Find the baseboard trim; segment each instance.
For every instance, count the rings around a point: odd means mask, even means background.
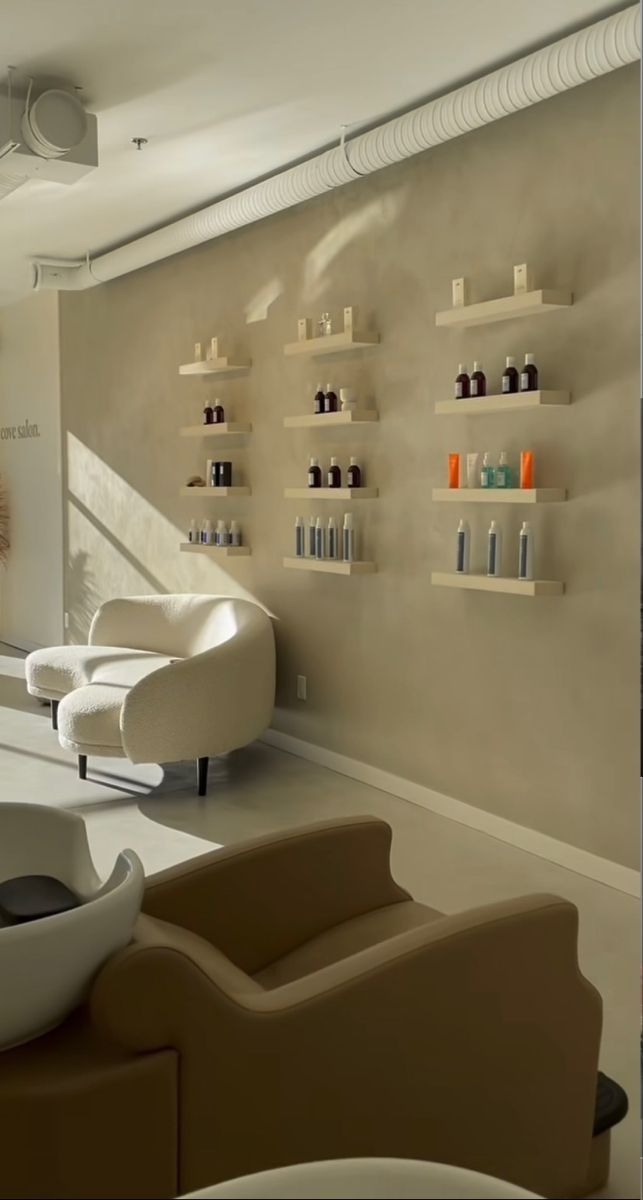
[[[22,638],[19,642],[15,640],[10,640],[0,636],[0,643],[5,645],[12,649],[18,650],[22,652],[29,653],[42,647],[41,643],[32,642]]]
[[[640,897],[641,882],[639,873],[622,865],[435,791],[425,786],[392,774],[378,768],[274,729],[265,732],[261,740],[274,747],[317,764],[415,804],[441,816],[455,821],[605,885],[635,897]]]

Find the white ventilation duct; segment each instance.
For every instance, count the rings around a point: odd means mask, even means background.
[[[82,264],[34,263],[34,288],[79,289],[106,282],[298,204],[568,90],[640,59],[641,13],[636,4],[357,137],[347,143],[144,236]]]

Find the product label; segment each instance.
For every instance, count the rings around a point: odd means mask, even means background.
[[[481,471],[481,487],[485,488],[489,486],[489,472],[488,468],[483,467]]]
[[[527,537],[521,534],[519,540],[519,579],[527,579],[527,563],[528,541]]]
[[[487,571],[488,575],[494,575],[496,570],[496,534],[489,534],[488,552]]]
[[[457,560],[456,571],[460,573],[464,573],[465,551],[465,532],[459,532],[457,536]]]
[[[470,394],[473,398],[478,396],[478,392],[479,380],[472,378],[470,385]]]
[[[463,398],[463,383],[459,381],[455,382],[455,398],[458,399]]]
[[[315,473],[312,471],[308,471],[308,487],[312,487],[316,486]]]
[[[528,372],[522,372],[520,378],[520,386],[523,391],[529,390],[530,386],[530,378]]]
[[[503,376],[502,381],[502,394],[509,393],[511,388],[511,381],[510,377]]]

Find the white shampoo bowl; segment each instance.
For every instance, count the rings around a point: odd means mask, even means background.
[[[0,882],[20,875],[45,874],[58,878],[83,900],[79,907],[64,913],[0,929],[0,1050],[36,1037],[63,1021],[83,1000],[92,979],[104,961],[130,941],[140,908],[144,884],[144,871],[138,856],[130,849],[119,853],[108,881],[101,883],[92,861],[83,818],[73,813],[40,805],[0,803]]]

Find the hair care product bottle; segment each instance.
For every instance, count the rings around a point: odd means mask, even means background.
[[[342,557],[345,562],[350,562],[355,561],[357,553],[356,536],[356,531],[354,526],[352,513],[346,513],[344,517],[342,533]]]
[[[215,486],[222,487],[230,487],[232,484],[232,463],[228,461],[223,461],[215,463]]]
[[[480,468],[479,464],[480,458],[479,453],[475,452],[473,453],[468,453],[466,457],[466,476],[468,488],[478,488],[480,485]]]
[[[470,538],[470,533],[468,523],[461,519],[458,526],[457,533],[456,564],[456,573],[469,574]]]
[[[528,522],[524,520],[519,536],[518,578],[524,580],[529,580],[533,579],[534,539],[532,529]]]
[[[480,475],[480,486],[483,488],[493,488],[495,485],[495,469],[491,461],[491,455],[486,451],[483,455],[482,465]]]
[[[214,423],[214,411],[212,405],[208,401],[204,407],[203,414],[203,424],[209,424]]]
[[[202,540],[206,545],[210,545],[214,544],[215,538],[211,520],[207,519],[203,523]]]
[[[327,486],[330,488],[337,488],[341,487],[341,470],[336,457],[331,457],[327,478]]]
[[[507,455],[505,451],[501,451],[499,456],[498,465],[495,471],[495,487],[498,488],[508,489],[512,487],[512,473],[507,459]]]
[[[315,557],[316,551],[316,520],[313,516],[309,517],[307,551],[309,557]]]
[[[450,489],[460,488],[461,479],[461,458],[459,453],[450,453],[448,460],[448,485]]]
[[[328,558],[334,560],[339,559],[338,531],[335,520],[332,516],[328,519],[327,546]]]
[[[322,481],[322,475],[317,458],[311,457],[309,462],[308,477],[308,488],[314,488],[321,487]]]
[[[327,413],[338,411],[338,398],[331,383],[326,384],[324,411]]]
[[[518,391],[519,377],[515,364],[515,357],[508,356],[506,359],[506,366],[502,376],[501,390],[503,394],[510,394]]]
[[[520,488],[532,489],[534,486],[534,456],[532,451],[522,451],[520,457]]]
[[[362,486],[362,473],[355,457],[351,457],[347,475],[347,486],[350,488],[358,488]]]
[[[318,517],[316,522],[315,533],[315,557],[321,560],[326,557],[326,531],[323,525],[321,517]]]
[[[216,528],[214,535],[214,544],[220,547],[226,545],[225,532],[225,525],[222,519],[217,521]]]
[[[474,361],[474,370],[470,378],[470,397],[481,397],[486,395],[486,377],[482,369],[481,365],[478,361]]]
[[[496,521],[492,519],[488,533],[487,566],[487,575],[491,577],[497,577],[501,575],[502,539],[502,535],[501,530]]]
[[[225,420],[225,416],[224,409],[219,400],[217,400],[213,410],[213,423],[223,423]]]
[[[229,544],[234,547],[240,547],[242,544],[242,532],[237,520],[231,520],[230,527],[230,531]]]
[[[470,394],[470,379],[464,364],[460,363],[458,369],[458,374],[456,377],[454,387],[454,399],[460,399],[468,398]]]
[[[317,386],[314,398],[314,413],[317,415],[323,414],[325,410],[325,396],[323,386],[320,382]]]
[[[199,542],[200,538],[196,520],[192,519],[190,523],[188,534],[188,539],[189,543],[194,543]]]
[[[341,410],[343,412],[349,412],[354,411],[357,407],[357,403],[355,397],[355,393],[354,389],[345,387],[346,388],[341,388],[339,393]]]
[[[304,525],[302,517],[297,516],[295,524],[295,553],[297,557],[304,557],[305,549],[305,544]]]
[[[205,519],[201,523],[198,539],[200,543],[205,544],[206,540],[206,527],[208,523]]]
[[[525,362],[520,375],[520,391],[524,392],[538,389],[538,370],[534,363],[534,358],[533,354],[525,354]]]

